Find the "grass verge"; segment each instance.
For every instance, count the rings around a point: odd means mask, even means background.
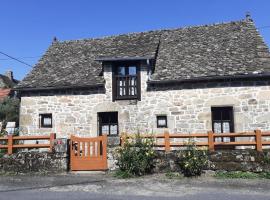
[[[270,179],[270,172],[262,172],[258,173],[250,172],[234,171],[230,172],[216,172],[216,175],[215,173],[214,177],[222,179]]]
[[[135,176],[129,173],[129,172],[118,170],[117,170],[113,172],[113,177],[117,178],[122,179],[134,178]]]
[[[181,173],[175,172],[169,172],[171,171],[165,173],[166,178],[171,179],[182,179],[184,177]]]

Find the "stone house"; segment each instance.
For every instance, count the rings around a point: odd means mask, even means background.
[[[111,136],[117,136],[123,132],[134,133],[138,132],[149,133],[159,133],[167,130],[172,133],[205,133],[210,130],[217,132],[233,132],[250,131],[255,129],[270,130],[270,56],[268,48],[256,28],[252,20],[248,17],[242,20],[226,23],[126,34],[94,39],[86,39],[67,41],[54,41],[40,60],[33,69],[16,88],[21,97],[20,118],[20,124],[21,134],[42,134],[54,132],[60,137],[67,138],[72,134],[83,136],[97,136],[105,133]]]

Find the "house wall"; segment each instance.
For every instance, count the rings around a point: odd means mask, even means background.
[[[234,112],[235,132],[250,131],[255,129],[270,130],[270,86],[269,81],[247,81],[237,82],[233,81],[229,82],[215,82],[173,85],[169,87],[168,86],[147,88],[147,67],[142,65],[141,74],[141,101],[134,100],[130,101],[125,100],[112,102],[112,75],[110,65],[104,66],[105,92],[97,92],[90,94],[76,94],[72,95],[66,94],[44,95],[36,95],[22,96],[21,100],[20,115],[20,126],[21,134],[42,134],[54,132],[57,133],[57,137],[68,137],[72,134],[83,136],[97,136],[97,113],[101,112],[118,111],[119,121],[119,132],[126,132],[133,133],[138,132],[159,133],[165,130],[161,128],[156,128],[156,115],[167,115],[168,119],[168,130],[172,133],[180,132],[189,133],[206,132],[212,129],[211,118],[211,106],[233,106]],[[53,117],[53,128],[39,128],[39,114],[43,113],[52,113]]]

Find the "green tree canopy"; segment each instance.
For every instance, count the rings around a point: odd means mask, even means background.
[[[2,101],[0,101],[0,122],[3,122],[4,127],[5,126],[7,122],[16,122],[16,125],[18,125],[19,119],[19,99],[15,98],[8,98],[10,97],[6,98]]]

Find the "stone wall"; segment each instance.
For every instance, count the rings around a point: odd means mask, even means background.
[[[41,174],[56,173],[67,172],[68,168],[69,158],[68,160],[68,155],[65,153],[52,153],[44,152],[31,151],[27,152],[21,152],[15,153],[11,155],[5,155],[2,157],[0,157],[0,173],[13,173],[17,174],[22,173],[34,173]]]
[[[268,80],[238,81],[233,80],[229,81],[180,84],[168,86],[151,86],[147,85],[147,70],[143,63],[141,71],[141,101],[112,101],[112,75],[110,66],[104,66],[104,77],[106,82],[104,91],[90,92],[76,92],[71,94],[65,93],[49,94],[35,93],[27,95],[23,95],[21,99],[20,116],[20,126],[21,134],[41,134],[55,132],[59,138],[68,137],[72,134],[83,136],[97,136],[97,112],[118,111],[119,132],[127,132],[132,133],[139,132],[157,133],[164,132],[165,129],[156,127],[156,115],[167,115],[168,119],[168,130],[172,133],[198,133],[196,132],[204,133],[212,129],[211,118],[211,106],[233,106],[235,130],[237,132],[246,131],[250,131],[255,129],[270,130],[270,85]],[[52,113],[53,119],[53,128],[39,128],[39,114],[43,113]]]
[[[234,150],[232,151],[218,151],[210,152],[208,156],[209,156],[209,161],[208,165],[204,170],[212,170],[217,171],[215,170],[236,171],[248,171],[255,172],[270,171],[270,151],[264,152],[259,152],[252,150]],[[175,171],[179,170],[179,164],[181,161],[177,156],[177,154],[182,152],[176,152],[174,151],[167,153],[163,151],[157,151],[157,157],[155,161],[156,165],[155,172],[160,172]]]

